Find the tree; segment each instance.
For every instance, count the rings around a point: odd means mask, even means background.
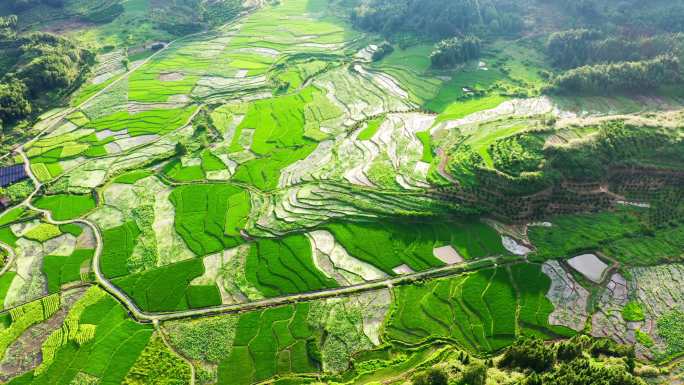
[[[599,31],[583,29],[577,29],[552,33],[546,43],[546,52],[555,67],[567,69],[580,67],[585,65],[647,60],[663,55],[671,54],[675,51],[681,37],[669,34],[634,38],[619,36],[606,37]]]
[[[377,50],[372,54],[372,61],[376,62],[381,60],[385,57],[390,54],[394,51],[394,48],[387,42],[383,42],[383,43],[379,45]]]
[[[413,380],[413,385],[448,385],[448,377],[443,371],[438,369],[432,368],[416,376]]]
[[[0,121],[11,123],[28,115],[32,112],[32,107],[27,98],[28,89],[25,84],[14,77],[9,76],[0,83]]]
[[[665,85],[678,84],[681,80],[680,65],[678,57],[667,55],[650,60],[634,62],[626,62],[611,64],[604,64],[580,67],[566,72],[556,77],[546,91],[559,94],[603,94],[622,91],[637,91],[652,90]]]
[[[409,32],[438,39],[472,33],[517,33],[522,25],[522,20],[517,2],[499,0],[495,1],[491,0],[361,0],[359,6],[352,11],[351,18],[354,25],[358,28],[390,35],[400,32]]]
[[[461,379],[460,384],[467,385],[485,385],[487,377],[487,368],[483,365],[478,363],[478,364],[471,365],[465,368]]]
[[[16,15],[10,15],[5,17],[0,17],[0,40],[8,40],[16,38],[16,31],[18,19]]]
[[[21,35],[16,35],[17,16],[0,17],[0,39],[5,47],[11,47],[2,52],[10,56],[9,60],[10,66],[0,80],[0,119],[7,124],[11,124],[28,116],[36,110],[35,101],[39,99],[46,100],[45,95],[53,96],[60,96],[72,89],[79,79],[85,68],[94,62],[94,54],[86,50],[81,49],[67,39],[47,33],[33,33]]]
[[[430,54],[431,63],[434,68],[448,68],[472,60],[479,58],[481,53],[481,40],[474,36],[467,36],[463,38],[456,37],[443,40],[436,44],[434,51]]]
[[[551,368],[555,361],[555,353],[553,347],[546,345],[542,339],[525,337],[518,340],[506,350],[499,364],[501,367],[527,369],[530,369],[536,372],[542,372]]]

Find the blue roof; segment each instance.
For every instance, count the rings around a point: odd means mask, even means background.
[[[18,165],[4,167],[0,168],[0,187],[5,187],[27,178],[28,176],[24,168],[24,165],[20,164]]]

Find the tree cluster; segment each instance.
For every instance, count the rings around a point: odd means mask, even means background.
[[[571,16],[574,24],[595,26],[611,30],[622,30],[634,36],[645,33],[662,32],[684,32],[684,5],[680,1],[660,2],[636,0],[577,0],[573,1],[561,0],[548,0],[556,4],[558,12]]]
[[[555,67],[567,69],[587,65],[605,63],[612,63],[628,61],[638,61],[650,59],[671,53],[676,49],[680,36],[667,34],[636,38],[617,36],[605,37],[603,33],[594,30],[582,29],[575,29],[551,34],[546,45],[547,54]]]
[[[441,69],[453,67],[471,60],[479,59],[481,52],[481,40],[473,35],[461,38],[455,37],[443,40],[437,43],[434,50],[431,54],[430,57],[432,67]]]
[[[593,364],[589,359],[577,359],[567,363],[563,363],[557,368],[552,371],[541,374],[534,373],[522,381],[521,385],[587,385],[591,384],[614,385],[646,385],[645,381],[633,375],[623,368],[617,366],[605,367]]]
[[[376,62],[381,60],[385,57],[390,54],[394,51],[394,49],[391,44],[387,42],[383,42],[383,43],[379,45],[377,50],[372,54],[372,61]]]
[[[64,6],[65,0],[6,0],[9,1],[10,7],[14,12],[21,12],[33,7],[41,5],[45,5],[50,6],[55,8],[59,8]]]
[[[533,172],[538,171],[542,168],[544,160],[544,155],[543,151],[544,143],[544,138],[526,133],[497,140],[490,146],[488,150],[492,158],[495,168],[512,176],[518,176],[524,172]]]
[[[417,375],[413,380],[413,385],[448,385],[448,376],[443,371],[436,369],[430,369],[426,371]]]
[[[77,82],[86,66],[91,65],[95,57],[88,51],[82,50],[66,39],[54,35],[43,33],[33,33],[25,35],[19,35],[16,30],[16,16],[0,17],[0,44],[3,48],[2,53],[11,59],[12,65],[0,80],[0,122],[11,123],[23,119],[37,109],[36,103],[43,101],[51,95],[58,96],[72,88]]]
[[[530,369],[535,372],[542,372],[551,369],[555,362],[555,350],[553,346],[545,344],[543,340],[535,338],[522,338],[518,340],[506,350],[499,364],[500,367],[515,369]]]
[[[16,15],[11,15],[6,17],[0,17],[0,40],[5,40],[14,39],[16,36],[16,31],[18,19]]]
[[[638,127],[626,125],[622,121],[607,122],[599,127],[597,136],[594,141],[578,146],[551,146],[545,149],[545,153],[547,169],[552,169],[561,173],[564,178],[577,181],[595,181],[604,178],[610,165],[626,164],[662,154],[669,154],[676,151],[682,145],[666,134],[648,127]]]
[[[581,385],[594,384],[617,385],[645,385],[644,381],[634,376],[634,350],[632,346],[620,345],[609,339],[601,339],[592,341],[590,337],[580,335],[568,340],[549,345],[538,338],[522,338],[508,348],[499,364],[500,367],[522,370],[530,374],[520,383],[523,385]],[[595,362],[605,356],[609,356],[614,358],[610,365],[603,365]]]
[[[668,55],[658,57],[654,59],[634,62],[626,62],[585,66],[570,70],[554,78],[547,91],[560,94],[604,94],[612,92],[653,90],[662,86],[675,84],[681,81],[680,65],[679,58]]]
[[[409,32],[438,39],[470,33],[480,34],[489,33],[518,33],[522,27],[522,19],[519,15],[518,2],[510,0],[361,0],[360,5],[352,11],[351,18],[355,26],[361,29],[382,33],[388,35],[400,32]]]

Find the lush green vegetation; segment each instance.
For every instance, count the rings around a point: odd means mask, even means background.
[[[315,344],[313,332],[304,321],[309,313],[309,303],[288,306],[247,313],[241,315],[236,328],[232,352],[219,364],[218,375],[219,384],[249,384],[266,380],[278,375],[285,375],[295,373],[312,373],[318,371],[316,363],[312,358],[313,348]],[[235,372],[235,368],[242,369]]]
[[[569,330],[548,325],[548,315],[554,308],[545,296],[551,281],[536,265],[520,264],[509,268],[488,269],[454,278],[435,281],[399,288],[396,293],[396,305],[386,327],[387,338],[403,343],[413,345],[436,339],[449,339],[473,351],[496,351],[511,344],[519,335],[539,336],[545,338],[573,334]]]
[[[217,364],[227,358],[230,353],[235,334],[238,317],[231,315],[200,319],[189,322],[176,322],[165,324],[169,331],[169,338],[171,343],[185,356],[192,359]]]
[[[506,350],[499,364],[499,366],[531,371],[519,383],[527,385],[546,384],[560,384],[577,385],[581,384],[636,385],[642,385],[647,384],[644,380],[634,375],[635,360],[633,347],[623,346],[607,340],[592,340],[584,335],[570,340],[550,345],[535,339],[522,339]]]
[[[643,297],[638,275],[654,266],[678,277],[684,243],[684,195],[678,190],[684,158],[680,112],[681,8],[676,4],[597,1],[425,0],[290,0],[259,2],[199,0],[8,0],[0,4],[0,23],[0,115],[3,128],[1,166],[26,164],[42,185],[36,192],[30,178],[0,190],[0,203],[11,210],[0,213],[1,307],[12,307],[0,319],[1,366],[10,384],[215,384],[394,383],[475,385],[602,384],[644,385],[639,376],[650,374],[666,382],[679,374],[649,368],[647,358],[666,359],[682,354],[682,314]],[[616,305],[604,283],[590,283],[561,260],[593,252],[627,280],[627,300]],[[170,313],[174,321],[133,320],[121,301],[104,291],[98,271],[145,313]],[[575,334],[584,332],[629,341],[633,330],[636,349]],[[67,224],[53,225],[20,202],[35,194],[31,203]],[[253,302],[288,296],[286,305],[253,309]],[[381,289],[353,293],[344,285],[359,285],[378,279]],[[334,297],[303,302],[297,294],[323,292]],[[93,266],[95,251],[102,249],[98,266]],[[224,304],[237,312],[219,314]]]
[[[176,229],[192,251],[199,256],[206,255],[241,244],[243,241],[235,229],[244,225],[249,209],[249,196],[240,188],[229,185],[214,184],[216,185],[192,185],[180,187],[174,190],[170,198],[176,209]]]
[[[87,267],[94,253],[93,249],[80,249],[75,251],[69,256],[45,256],[43,270],[47,278],[48,286],[49,293],[57,293],[64,284],[81,281],[81,269]]]
[[[96,205],[95,201],[91,195],[78,195],[61,194],[57,195],[49,195],[43,196],[36,200],[35,206],[42,209],[49,210],[52,214],[53,220],[62,221],[74,219],[80,217],[94,209]]]
[[[441,224],[418,222],[414,223],[392,222],[376,222],[372,223],[335,223],[325,226],[351,255],[379,268],[388,274],[394,275],[393,269],[405,264],[415,271],[425,270],[432,267],[442,266],[443,262],[436,258],[433,253],[433,248],[449,245],[453,246],[463,258],[470,259],[505,254],[505,250],[501,244],[500,236],[490,226],[477,222],[454,222]]]
[[[660,87],[680,83],[681,75],[679,59],[673,56],[660,56],[654,59],[635,62],[625,62],[617,64],[605,64],[580,67],[569,71],[555,78],[550,88],[552,92],[563,94],[580,93],[585,94],[606,94],[625,91],[635,91],[656,90]]]
[[[230,147],[233,152],[247,150],[239,141],[245,129],[254,129],[249,149],[258,157],[239,166],[233,180],[250,184],[262,190],[272,189],[276,187],[281,170],[291,164],[308,156],[316,147],[316,141],[310,138],[322,139],[326,136],[320,131],[320,122],[338,117],[341,113],[336,106],[326,98],[323,92],[313,87],[308,87],[295,94],[257,101],[249,105],[245,118],[237,128]]]
[[[385,120],[385,116],[381,116],[370,120],[366,122],[365,128],[358,134],[357,139],[360,140],[371,140],[382,124]]]
[[[114,183],[132,184],[153,174],[146,170],[136,170],[138,171],[133,171],[122,175],[114,179]]]
[[[98,379],[103,383],[121,383],[127,375],[148,343],[152,332],[151,326],[141,325],[129,319],[126,312],[117,301],[108,296],[104,296],[96,302],[85,307],[76,319],[78,325],[95,325],[95,331],[91,338],[81,344],[73,342],[64,344],[56,349],[54,357],[49,367],[35,376],[30,371],[27,376],[20,377],[12,382],[22,384],[44,384],[71,383],[82,371]]]
[[[102,237],[104,244],[101,257],[101,268],[104,275],[110,278],[114,278],[127,275],[129,273],[128,260],[132,254],[136,243],[136,240],[140,233],[140,230],[134,221],[129,221],[123,225],[103,231]]]
[[[352,13],[352,22],[360,28],[387,34],[410,32],[433,37],[444,37],[457,35],[475,31],[488,30],[492,33],[511,32],[517,32],[522,26],[522,21],[518,15],[510,10],[515,5],[509,1],[504,4],[494,1],[477,2],[468,0],[450,1],[441,0],[419,1],[408,0],[397,3],[386,0],[364,0]]]
[[[648,221],[648,210],[622,208],[613,212],[559,216],[553,219],[553,227],[531,227],[529,233],[530,239],[536,247],[535,256],[539,258],[555,258],[559,256],[572,256],[587,250],[597,250],[624,263],[639,265],[645,265],[665,261],[681,261],[681,246],[684,242],[682,224],[667,225],[653,228]]]
[[[278,240],[270,240],[266,239],[258,241],[251,247],[246,266],[247,278],[267,296],[274,296],[319,290],[326,288],[337,287],[337,283],[325,276],[315,267],[311,253],[311,246],[308,238],[302,235],[294,235]]]
[[[472,36],[467,36],[464,38],[454,38],[442,40],[435,46],[435,50],[431,53],[430,58],[433,68],[447,68],[473,60],[478,59],[481,54],[481,42],[479,38]]]
[[[78,83],[83,72],[93,62],[93,54],[78,47],[68,40],[51,34],[41,33],[21,34],[17,29],[18,20],[16,16],[0,17],[0,40],[2,44],[3,67],[0,91],[0,121],[10,124],[27,117],[34,111],[39,111],[72,90]]]
[[[220,304],[220,296],[216,287],[197,287],[189,285],[191,281],[204,273],[204,267],[200,259],[186,261],[118,278],[112,281],[131,296],[142,309],[153,312],[186,309],[190,307],[206,307]]]
[[[631,322],[639,322],[645,320],[644,311],[641,304],[635,301],[629,301],[625,306],[622,311],[622,315],[624,320]]]
[[[658,334],[666,343],[666,353],[669,355],[679,354],[684,351],[684,330],[683,325],[684,317],[684,313],[678,310],[673,310],[663,315],[657,320]]]
[[[191,372],[187,363],[180,357],[171,352],[159,336],[153,336],[145,348],[140,354],[137,360],[121,384],[160,383],[191,384]]]

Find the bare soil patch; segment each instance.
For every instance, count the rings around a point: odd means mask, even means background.
[[[159,80],[164,82],[179,81],[184,79],[184,74],[177,72],[174,72],[170,73],[162,73],[158,76]]]

